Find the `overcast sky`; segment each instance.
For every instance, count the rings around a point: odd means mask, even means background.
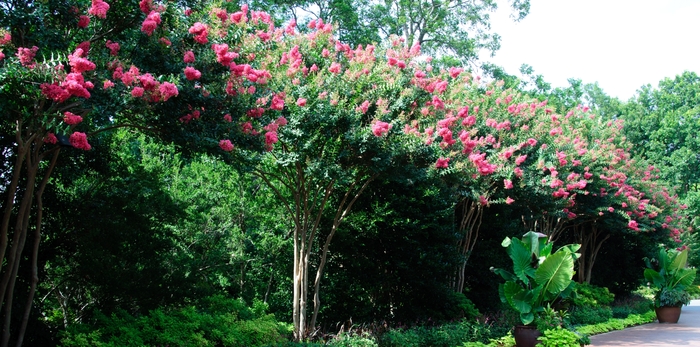
[[[650,84],[655,87],[665,77],[672,78],[686,70],[700,73],[700,0],[531,0],[531,12],[525,19],[517,23],[508,18],[507,1],[499,1],[499,12],[492,15],[492,30],[502,36],[501,48],[493,58],[487,57],[482,58],[505,68],[508,73],[519,75],[519,67],[524,63],[533,67],[536,74],[540,74],[555,87],[567,87],[567,78],[579,78],[585,83],[598,82],[606,93],[627,101],[641,85]]]

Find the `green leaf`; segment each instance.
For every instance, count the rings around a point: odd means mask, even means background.
[[[548,257],[539,267],[535,273],[535,281],[538,285],[542,285],[545,292],[556,294],[560,293],[568,287],[574,274],[574,267],[573,258],[570,253],[563,251],[558,251]]]
[[[513,239],[507,251],[513,262],[513,266],[514,274],[523,282],[528,286],[530,282],[528,275],[532,275],[531,256],[532,254],[523,242],[517,239]]]
[[[655,287],[660,288],[664,286],[665,281],[663,277],[660,273],[652,269],[648,268],[647,267],[644,271],[644,276],[646,280],[653,283]]]

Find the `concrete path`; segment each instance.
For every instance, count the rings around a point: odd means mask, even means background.
[[[661,324],[657,322],[646,324],[617,331],[597,335],[590,337],[591,341],[591,346],[598,347],[629,346],[661,347],[680,346],[693,346],[700,347],[700,300],[692,300],[689,306],[684,306],[678,323],[676,324]]]

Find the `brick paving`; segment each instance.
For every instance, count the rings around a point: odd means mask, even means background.
[[[598,335],[592,336],[590,346],[597,347],[639,346],[652,347],[689,346],[700,347],[700,300],[693,300],[688,306],[684,306],[678,323],[676,324],[663,324],[656,322]]]

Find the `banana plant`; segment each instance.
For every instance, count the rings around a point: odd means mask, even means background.
[[[666,250],[662,248],[658,251],[657,259],[658,266],[654,266],[649,259],[645,259],[647,267],[644,272],[644,278],[658,290],[655,296],[655,307],[668,306],[681,306],[688,303],[689,296],[684,289],[692,284],[696,276],[696,269],[687,267],[688,251],[687,249],[680,251],[673,249]]]
[[[544,312],[545,308],[570,295],[573,291],[575,284],[572,278],[575,273],[574,268],[574,263],[579,254],[575,252],[581,247],[577,243],[564,246],[553,252],[553,244],[547,241],[546,235],[532,231],[523,235],[522,239],[506,237],[502,243],[513,262],[512,272],[502,269],[492,267],[492,271],[504,278],[506,282],[499,285],[499,294],[502,302],[508,304],[520,314],[520,319],[525,326],[533,323],[537,315]]]

